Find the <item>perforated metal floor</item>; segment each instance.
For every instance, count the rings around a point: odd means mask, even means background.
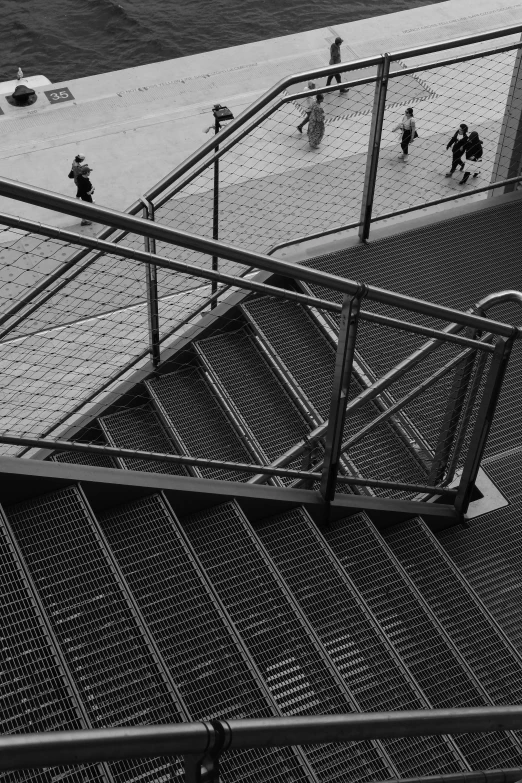
[[[296,612],[267,561],[252,529],[234,503],[228,503],[182,520],[183,526],[215,588],[238,629],[283,715],[327,714],[352,711],[350,703],[340,689],[305,628],[301,617]],[[319,781],[384,779],[391,777],[376,746],[368,741],[346,745],[329,745],[304,749]]]
[[[126,600],[78,489],[72,487],[8,509],[7,514],[35,585],[93,727],[181,722],[181,713],[156,664],[133,612]],[[132,780],[167,780],[181,771],[169,758],[115,762],[110,765],[115,783]]]

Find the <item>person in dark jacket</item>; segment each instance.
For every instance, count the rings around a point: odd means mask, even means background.
[[[94,188],[89,178],[92,169],[88,167],[84,167],[77,179],[77,198],[90,203],[94,202],[92,196],[94,192]],[[81,222],[81,226],[91,225],[91,221],[83,219]]]
[[[343,42],[342,38],[338,36],[335,39],[334,43],[331,44],[330,51],[330,57],[329,64],[332,65],[341,63],[341,52],[340,47]],[[339,85],[342,82],[340,73],[334,73],[329,76],[326,83],[326,86],[329,86],[334,77],[336,81]],[[348,93],[348,88],[341,88],[339,93]]]
[[[450,171],[444,176],[451,177],[459,165],[462,172],[465,165],[462,159],[464,152],[464,147],[468,140],[468,126],[465,124],[461,124],[458,129],[448,143],[446,149],[452,149],[452,163]]]
[[[464,149],[465,159],[465,172],[462,179],[458,184],[465,184],[472,174],[474,179],[480,174],[480,160],[482,159],[483,151],[482,143],[477,132],[471,132]]]

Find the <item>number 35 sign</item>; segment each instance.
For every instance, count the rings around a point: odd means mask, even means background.
[[[71,100],[74,100],[74,97],[70,91],[68,87],[63,87],[53,90],[43,91],[47,97],[50,103],[54,104]]]

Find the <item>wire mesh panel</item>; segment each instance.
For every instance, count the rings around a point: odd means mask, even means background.
[[[360,711],[414,710],[428,707],[423,696],[401,668],[369,619],[363,607],[325,548],[314,525],[302,509],[296,509],[264,521],[256,527],[256,531],[299,603],[301,609],[320,637],[332,661],[350,689]],[[451,746],[441,737],[388,739],[383,742],[400,774],[406,776],[456,772],[461,769],[461,763]]]
[[[233,503],[228,503],[183,519],[183,526],[215,589],[230,615],[283,715],[328,714],[351,711],[351,705],[335,680],[308,634],[299,615],[293,608],[258,545],[253,531]],[[345,745],[327,745],[316,748],[306,748],[306,754],[319,780],[373,780],[376,776],[387,778],[389,774],[374,743],[362,742]]]
[[[410,117],[393,101],[393,95],[388,94],[385,113],[373,212],[374,217],[394,210],[429,202],[480,185],[488,184],[494,171],[494,164],[517,50],[495,52],[487,56],[479,52],[470,59],[446,65],[433,65],[414,74],[391,73],[390,82],[397,90],[414,77],[425,89],[424,99],[410,101],[414,126],[410,128]],[[465,126],[464,135],[458,133],[461,125]],[[408,143],[414,133],[419,136]],[[496,45],[505,43],[505,38]],[[478,197],[485,198],[485,192]]]
[[[45,630],[44,620],[40,615],[9,534],[0,516],[0,568],[2,619],[1,641],[2,651],[1,679],[2,685],[2,708],[0,722],[2,734],[78,730],[85,727],[69,684],[57,661],[57,653]],[[24,770],[0,773],[0,780],[10,783],[29,781],[36,783],[53,783],[59,779],[73,783],[103,782],[104,771],[99,765],[81,765],[75,768],[63,766],[42,770]]]
[[[191,720],[207,720],[223,716],[228,718],[267,717],[275,714],[261,690],[254,673],[203,578],[198,566],[159,496],[151,496],[100,515],[100,523],[129,585],[190,712]],[[225,781],[269,779],[276,781],[306,780],[306,775],[291,748],[267,749],[244,750],[227,756],[222,764],[222,776]]]
[[[395,563],[383,541],[365,514],[358,514],[347,519],[334,522],[324,533],[326,539],[367,602],[398,652],[435,708],[484,706],[487,702],[447,639],[436,626]],[[501,767],[520,764],[520,752],[508,735],[501,731],[478,735],[470,734],[455,736],[455,742],[473,769]]]
[[[78,490],[69,488],[8,509],[7,514],[51,624],[93,727],[174,723],[181,722],[181,713],[149,650],[131,609],[104,554]],[[167,781],[180,774],[179,764],[166,758],[113,762],[110,766],[115,781],[146,780],[151,779]]]

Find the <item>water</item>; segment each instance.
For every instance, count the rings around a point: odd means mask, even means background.
[[[53,82],[77,78],[255,41],[403,10],[429,4],[429,0],[321,0],[219,0],[86,0],[2,0],[2,23],[0,55],[0,82],[14,78],[19,65],[26,75],[43,74]]]

